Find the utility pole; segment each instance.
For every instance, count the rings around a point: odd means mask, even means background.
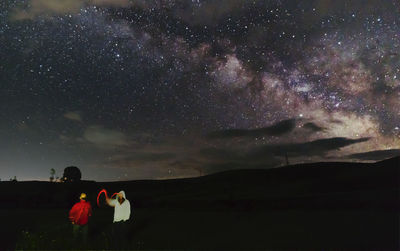
[[[289,161],[287,152],[285,152],[286,166],[290,165],[289,164]]]

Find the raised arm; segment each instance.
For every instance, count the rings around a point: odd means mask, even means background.
[[[109,206],[114,207],[116,206],[113,204],[111,199],[107,198],[106,197],[106,202]]]

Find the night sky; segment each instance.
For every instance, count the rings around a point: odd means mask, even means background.
[[[64,168],[73,164],[81,169],[83,179],[101,181],[192,177],[226,170],[244,168],[272,168],[284,165],[286,154],[290,163],[322,161],[374,161],[400,155],[400,2],[393,0],[370,0],[360,1],[328,0],[61,0],[3,0],[0,6],[0,179],[7,180],[16,175],[18,180],[48,180],[51,168],[56,169],[56,176],[61,176]]]

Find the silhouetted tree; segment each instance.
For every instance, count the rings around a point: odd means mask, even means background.
[[[56,169],[52,168],[50,170],[50,182],[53,182],[54,180],[55,170]]]
[[[17,182],[17,179],[15,175],[14,178],[10,178],[10,181]]]
[[[69,166],[64,169],[64,173],[62,179],[63,182],[76,182],[81,180],[81,172],[78,167],[73,166]]]

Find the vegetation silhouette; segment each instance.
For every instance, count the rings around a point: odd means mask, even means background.
[[[62,179],[63,182],[77,182],[81,181],[81,176],[82,178],[81,172],[79,168],[75,166],[69,166],[64,169],[64,171]]]
[[[50,170],[50,179],[49,177],[50,182],[53,182],[54,180],[55,170],[56,169],[52,168]]]
[[[132,219],[128,227],[128,247],[133,250],[153,250],[157,249],[182,250],[227,250],[274,249],[278,250],[296,248],[307,250],[314,249],[361,249],[398,250],[398,213],[400,209],[400,156],[374,163],[323,162],[319,163],[297,164],[279,168],[231,170],[195,178],[164,180],[142,180],[115,182],[101,182],[87,181],[62,183],[33,181],[12,182],[8,181],[0,182],[0,213],[4,213],[2,223],[8,227],[0,229],[0,234],[7,242],[0,244],[8,250],[76,250],[79,246],[72,242],[71,224],[67,220],[67,213],[76,201],[76,197],[84,190],[90,202],[95,205],[97,193],[103,188],[113,193],[123,188],[130,196],[132,204]],[[93,215],[88,231],[88,250],[106,250],[112,248],[112,224],[113,211],[101,206],[94,206]]]

